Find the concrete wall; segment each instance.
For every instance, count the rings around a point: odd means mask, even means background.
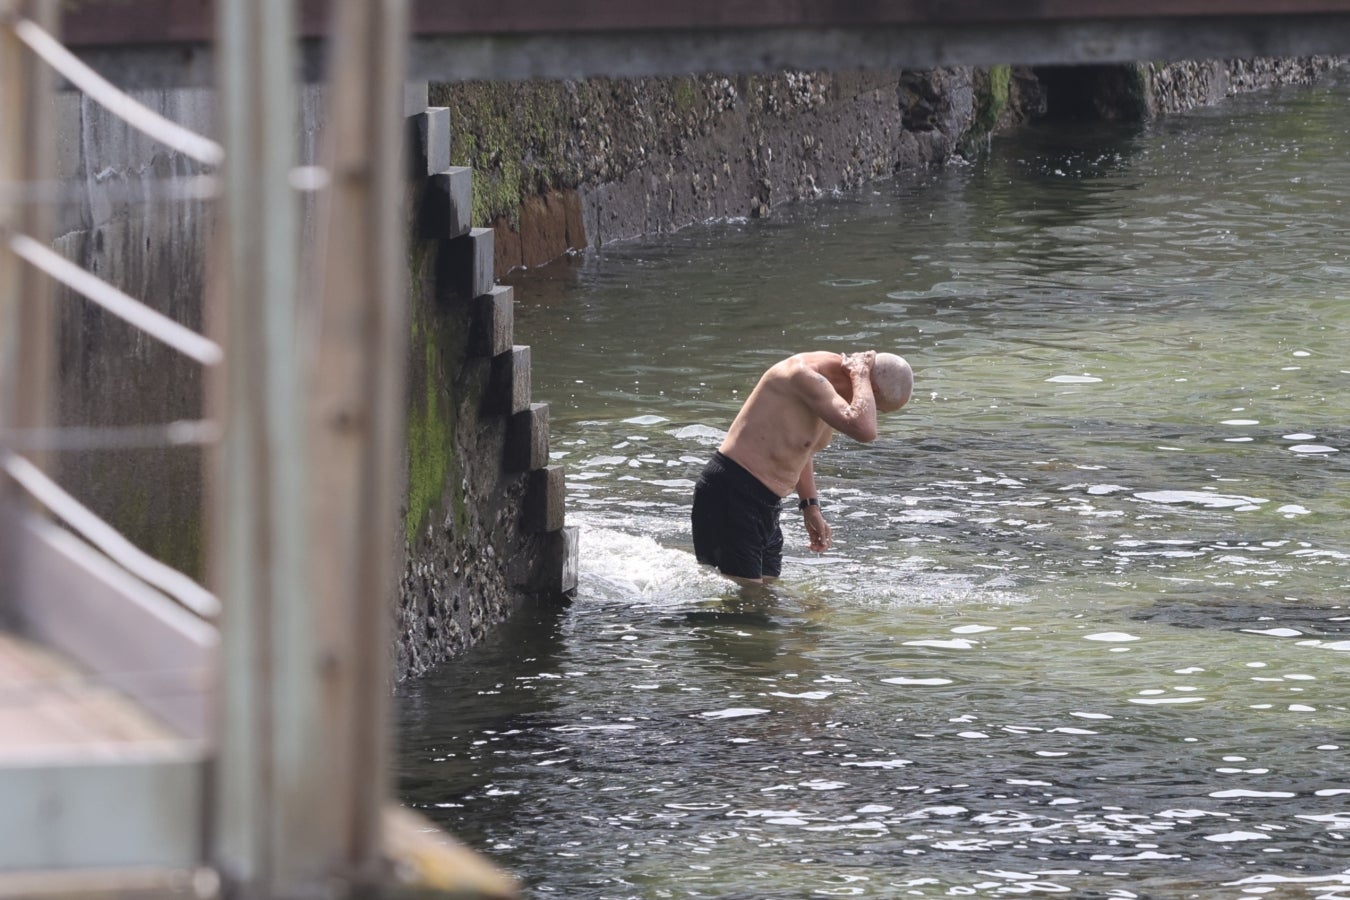
[[[574,533],[562,531],[563,472],[547,465],[547,407],[529,396],[529,348],[514,345],[510,291],[492,286],[492,232],[469,232],[467,210],[438,234],[424,216],[447,161],[427,152],[427,137],[448,148],[448,136],[428,132],[412,130],[422,169],[409,172],[408,201],[412,335],[409,365],[406,537],[395,649],[398,677],[417,673],[469,644],[524,603],[554,600],[563,592],[564,566],[575,557]],[[214,214],[212,201],[169,196],[171,177],[203,174],[196,164],[156,145],[76,93],[58,95],[60,175],[72,192],[58,212],[54,245],[61,253],[182,324],[201,331]],[[58,423],[67,426],[155,425],[205,417],[203,369],[69,291],[60,291]],[[55,457],[60,484],[145,551],[200,580],[203,576],[203,450],[195,447],[68,451]],[[214,97],[209,90],[138,91],[135,98],[170,118],[203,133],[214,134]],[[310,86],[302,91],[297,140],[300,161],[314,163],[323,129],[324,93]],[[302,202],[304,235],[313,231],[312,201]]]

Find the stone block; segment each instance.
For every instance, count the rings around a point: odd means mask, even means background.
[[[530,347],[518,345],[508,351],[492,358],[488,384],[483,399],[483,409],[485,413],[510,415],[527,410],[530,402],[531,384],[531,368]]]
[[[432,107],[409,114],[407,133],[409,177],[413,179],[423,179],[451,168],[451,123],[450,110],[445,107]]]
[[[561,465],[552,465],[531,472],[523,506],[524,530],[535,533],[554,532],[563,528],[565,520],[565,483],[564,470]]]
[[[563,600],[574,594],[578,586],[579,554],[579,529],[574,525],[541,535],[537,554],[532,558],[519,587],[526,592],[540,599]]]
[[[556,572],[556,581],[555,588],[558,594],[574,594],[578,585],[579,555],[579,528],[575,526],[567,526],[556,532],[556,537],[551,538],[545,557],[549,564],[548,568],[550,577]]]
[[[429,84],[425,81],[412,81],[404,83],[404,116],[412,116],[422,112],[427,108]]]
[[[494,286],[491,291],[475,300],[476,307],[471,328],[470,352],[480,356],[494,357],[510,350],[513,345],[513,317],[514,311],[513,288],[506,286]]]
[[[451,167],[446,170],[434,173],[427,180],[419,212],[419,227],[422,237],[429,239],[446,239],[460,237],[470,233],[473,197],[472,169],[465,167]]]
[[[492,229],[473,228],[465,235],[441,241],[437,262],[436,289],[438,297],[442,299],[456,298],[467,301],[491,292],[494,280],[494,234]]]
[[[549,442],[549,406],[545,403],[531,403],[527,409],[514,414],[508,422],[504,454],[504,466],[511,472],[530,471],[543,468],[548,464]]]

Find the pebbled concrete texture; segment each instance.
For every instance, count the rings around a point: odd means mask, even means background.
[[[496,229],[496,276],[518,267],[540,265],[567,253],[721,218],[770,216],[778,206],[855,188],[868,181],[977,154],[992,135],[1066,106],[1055,99],[1071,87],[1081,94],[1074,115],[1141,120],[1219,101],[1232,94],[1288,83],[1306,83],[1339,62],[1331,57],[1105,65],[1101,66],[952,68],[925,71],[781,72],[769,75],[440,84],[430,88],[435,103],[449,107],[455,136],[454,160],[475,170],[474,224]]]

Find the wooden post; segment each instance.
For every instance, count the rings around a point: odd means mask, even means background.
[[[11,236],[23,233],[45,244],[49,237],[51,211],[33,199],[0,198],[0,433],[12,429],[45,427],[51,416],[54,328],[50,281],[16,256],[8,247]],[[11,26],[20,17],[27,17],[50,31],[56,26],[56,6],[52,0],[0,0],[0,189],[38,188],[52,178],[54,170],[53,75],[17,38]],[[0,580],[0,619],[18,598],[11,596],[21,582],[19,569],[26,561],[11,555],[4,560]],[[0,505],[16,499],[14,487],[8,478],[0,473]],[[45,468],[45,454],[29,454],[30,461]],[[13,535],[0,535],[0,540],[13,540]]]
[[[336,767],[330,775],[351,874],[359,882],[374,884],[382,876],[381,816],[390,791],[388,779],[389,694],[391,690],[390,623],[397,585],[398,523],[404,446],[405,381],[408,319],[405,282],[404,125],[402,118],[407,17],[405,0],[342,0],[335,4],[330,50],[330,101],[324,159],[333,176],[319,220],[313,304],[319,331],[312,380],[311,528],[321,555],[314,556],[314,586],[324,605],[322,619],[325,654],[335,663],[324,674],[324,717],[329,729],[328,752]]]
[[[219,120],[225,149],[221,205],[208,317],[227,359],[213,374],[210,401],[225,437],[211,460],[208,487],[212,585],[223,606],[219,730],[209,857],[235,896],[297,896],[322,883],[333,872],[332,840],[326,828],[336,789],[327,766],[320,678],[326,662],[319,653],[314,589],[310,583],[304,426],[306,420],[298,330],[298,208],[288,178],[297,158],[294,11],[291,0],[222,0],[217,5]]]
[[[45,427],[51,420],[54,326],[50,280],[17,257],[9,248],[10,237],[22,233],[44,244],[48,241],[52,218],[49,205],[33,197],[0,202],[0,429]],[[54,77],[50,69],[17,39],[11,25],[20,18],[30,19],[51,32],[58,21],[53,0],[0,0],[0,186],[20,192],[29,187],[36,193],[54,178]],[[29,454],[30,460],[42,464],[41,454]]]

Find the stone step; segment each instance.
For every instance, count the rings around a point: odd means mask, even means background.
[[[404,86],[403,104],[405,117],[410,117],[422,112],[427,109],[429,100],[429,83],[425,81],[405,81]]]
[[[451,167],[427,176],[418,216],[421,235],[427,239],[455,238],[468,234],[471,229],[473,198],[472,170],[467,167]]]
[[[451,117],[449,107],[425,107],[408,115],[408,126],[406,136],[409,177],[415,180],[434,175],[451,167]]]
[[[470,352],[480,356],[495,357],[510,350],[513,345],[513,318],[514,308],[513,289],[508,286],[494,286],[487,294],[477,298],[471,327]]]
[[[522,525],[526,531],[537,533],[559,531],[565,525],[565,478],[563,465],[551,465],[530,472],[524,503]]]
[[[511,415],[527,410],[530,404],[531,388],[531,366],[530,347],[523,345],[514,345],[509,352],[498,354],[492,358],[488,381],[483,400],[483,412],[491,414]]]
[[[487,228],[473,228],[462,236],[441,241],[437,258],[436,289],[438,297],[443,300],[458,299],[468,301],[489,293],[494,285],[494,231]]]
[[[543,468],[548,465],[549,441],[549,416],[550,408],[547,403],[531,403],[527,409],[512,415],[507,424],[504,454],[504,464],[507,471],[514,472],[530,471]]]

